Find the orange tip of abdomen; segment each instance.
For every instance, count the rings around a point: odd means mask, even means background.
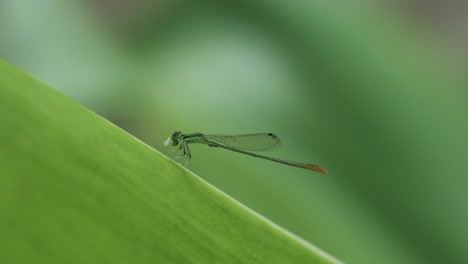
[[[308,164],[307,168],[314,171],[326,174],[327,172],[328,171],[323,168],[317,165],[311,165],[313,164],[309,165]]]

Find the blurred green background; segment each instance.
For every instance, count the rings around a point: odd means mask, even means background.
[[[282,138],[282,149],[265,154],[279,158],[319,164],[329,170],[328,176],[203,146],[193,146],[190,169],[215,186],[276,223],[348,263],[468,263],[468,205],[468,129],[467,114],[465,29],[467,13],[453,1],[369,1],[199,1],[99,0],[77,1],[45,0],[8,0],[0,2],[0,56],[103,116],[161,152],[174,156],[161,144],[173,131],[230,134],[273,132]]]

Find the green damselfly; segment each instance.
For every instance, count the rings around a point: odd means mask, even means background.
[[[260,133],[236,135],[207,135],[200,133],[183,134],[179,131],[175,131],[164,143],[165,147],[170,144],[173,146],[178,146],[182,153],[179,157],[186,157],[186,166],[192,157],[188,145],[192,143],[199,143],[207,145],[211,147],[217,147],[252,156],[291,166],[310,170],[322,173],[328,173],[325,169],[317,165],[284,160],[266,156],[251,152],[252,151],[260,151],[273,149],[279,147],[281,143],[279,137],[272,133]]]

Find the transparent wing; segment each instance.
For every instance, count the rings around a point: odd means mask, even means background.
[[[219,144],[238,149],[249,151],[261,151],[274,149],[279,147],[281,144],[279,137],[272,133],[255,133],[257,134],[252,134],[234,135],[230,136],[226,135],[204,135],[207,140],[215,142]]]

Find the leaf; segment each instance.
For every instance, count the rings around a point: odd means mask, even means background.
[[[0,59],[0,140],[0,263],[338,263],[332,257],[284,230],[226,195],[168,158],[97,115]]]

